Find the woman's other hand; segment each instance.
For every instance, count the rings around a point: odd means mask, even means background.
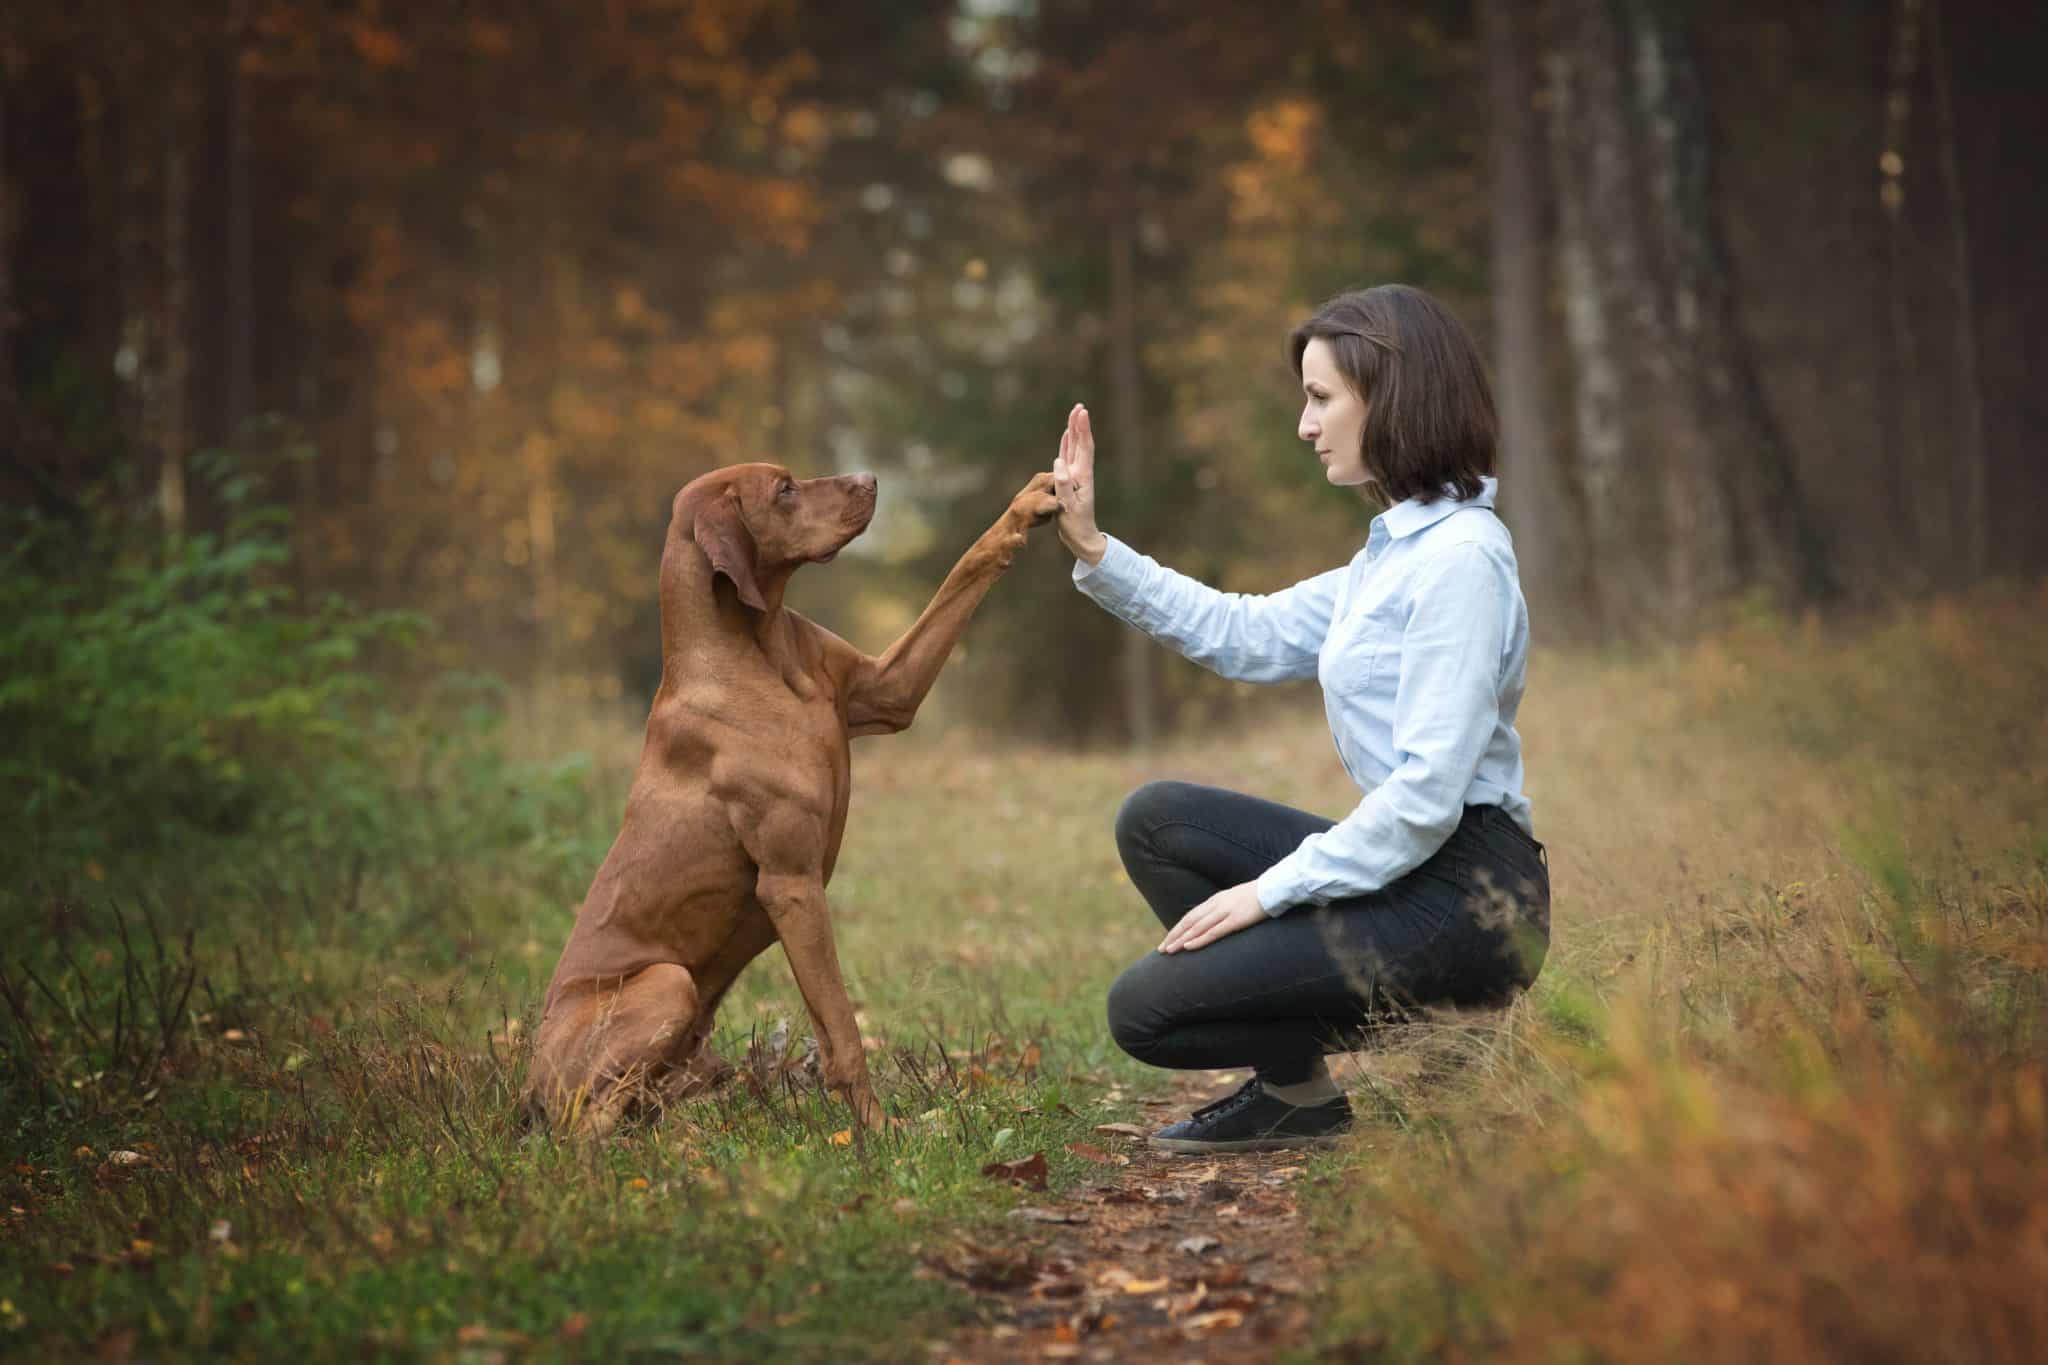
[[[1224,889],[1191,910],[1172,928],[1156,951],[1166,954],[1196,949],[1269,918],[1259,902],[1255,882],[1247,882]]]
[[[1095,515],[1094,444],[1089,416],[1084,406],[1077,403],[1071,410],[1053,468],[1054,490],[1060,506],[1058,533],[1063,543],[1079,559],[1091,565],[1099,563],[1107,549],[1106,538],[1097,526]]]

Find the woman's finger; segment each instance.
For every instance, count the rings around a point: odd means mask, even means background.
[[[1170,953],[1188,945],[1191,940],[1206,927],[1212,914],[1209,903],[1205,902],[1189,912],[1175,925],[1161,945],[1159,951]]]

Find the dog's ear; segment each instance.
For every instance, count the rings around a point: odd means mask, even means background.
[[[709,560],[715,574],[723,573],[732,581],[742,602],[755,610],[766,611],[766,606],[756,582],[756,544],[744,520],[737,491],[728,487],[722,494],[701,506],[697,511],[694,524],[694,538]]]

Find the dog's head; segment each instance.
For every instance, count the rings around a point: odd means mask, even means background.
[[[870,473],[798,480],[786,468],[765,463],[725,467],[702,476],[684,489],[680,501],[694,509],[693,535],[715,572],[731,579],[741,601],[755,610],[766,610],[765,584],[782,579],[806,562],[827,562],[867,528],[876,507],[877,481]]]

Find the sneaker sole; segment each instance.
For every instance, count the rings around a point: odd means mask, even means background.
[[[1155,1149],[1180,1154],[1196,1154],[1284,1150],[1336,1146],[1346,1134],[1340,1132],[1322,1135],[1277,1136],[1225,1141],[1208,1141],[1193,1139],[1148,1138],[1149,1145]]]

